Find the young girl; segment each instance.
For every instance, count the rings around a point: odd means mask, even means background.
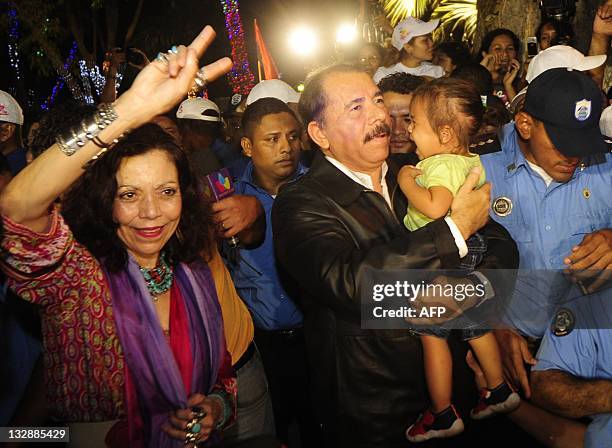
[[[442,67],[430,63],[433,57],[433,42],[431,34],[437,27],[439,23],[438,18],[429,22],[424,22],[413,17],[408,17],[395,26],[392,37],[392,44],[395,49],[389,56],[390,62],[376,71],[373,78],[376,84],[383,78],[393,73],[402,72],[411,74],[417,76],[424,76],[432,78],[438,78],[444,76],[445,73]]]
[[[483,108],[480,96],[473,83],[462,80],[443,78],[420,86],[413,94],[410,110],[412,122],[408,130],[417,146],[416,152],[421,160],[416,167],[406,166],[399,173],[398,181],[410,204],[404,222],[408,230],[415,230],[436,219],[446,216],[455,195],[473,167],[481,167],[480,187],[485,181],[485,174],[479,156],[468,152],[469,140],[479,129],[483,115]],[[426,378],[432,405],[405,433],[411,442],[421,442],[432,438],[451,437],[463,431],[463,422],[451,402],[452,386],[452,363],[451,354],[446,339],[450,330],[440,328],[420,332],[423,346]],[[496,413],[512,411],[520,404],[520,398],[504,381],[499,351],[494,334],[474,327],[461,330],[463,340],[467,341],[477,357],[486,379],[487,389],[471,413],[473,419],[483,419]],[[468,240],[469,254],[463,258],[461,267],[473,270],[480,262],[486,249],[486,241],[477,234]]]

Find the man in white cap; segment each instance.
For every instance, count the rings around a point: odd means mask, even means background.
[[[387,67],[380,67],[374,75],[374,80],[376,84],[383,78],[391,74],[398,72],[403,72],[418,76],[424,76],[432,78],[438,78],[444,76],[444,68],[430,63],[433,57],[433,42],[431,34],[439,25],[438,18],[427,23],[413,17],[409,17],[398,23],[394,29],[392,36],[392,44],[399,52],[396,58],[395,64]]]
[[[264,98],[276,98],[287,104],[290,108],[299,118],[298,107],[298,103],[301,95],[293,89],[289,84],[279,79],[262,80],[253,87],[246,100],[246,107],[258,100]],[[303,141],[306,143],[307,139]]]
[[[213,147],[216,141],[221,137],[222,123],[220,109],[214,102],[207,99],[206,98],[190,98],[182,102],[179,107],[176,114],[184,148],[190,155],[194,169],[198,175],[205,175],[213,171],[219,170],[222,166],[215,153]]]
[[[13,176],[26,166],[26,151],[22,143],[21,130],[24,120],[22,109],[17,102],[11,95],[4,91],[0,90],[0,151],[7,158],[11,172]]]
[[[278,79],[273,79],[271,80],[265,80],[261,81],[253,87],[247,98],[246,104],[247,106],[262,98],[270,97],[279,99],[289,105],[298,103],[301,95],[293,89],[290,85],[283,81]]]
[[[527,70],[526,79],[528,83],[532,82],[536,77],[545,71],[555,68],[568,68],[579,71],[587,71],[599,67],[605,63],[607,56],[604,54],[600,55],[586,56],[579,51],[570,46],[562,45],[555,45],[544,50],[534,57]]]
[[[526,75],[526,79],[527,83],[531,83],[536,77],[548,70],[556,68],[568,68],[572,70],[583,71],[589,71],[602,66],[606,61],[606,54],[586,56],[571,46],[561,45],[554,45],[542,51],[533,58],[528,67]],[[527,90],[526,86],[514,97],[510,105],[510,110],[513,115],[519,112],[522,108]]]
[[[246,101],[247,106],[260,99],[269,97],[278,99],[286,103],[289,107],[296,115],[300,120],[300,115],[298,109],[298,104],[300,97],[300,93],[296,92],[290,85],[283,81],[278,79],[264,80],[255,85],[249,94]],[[310,142],[307,133],[303,131],[302,138],[302,145],[301,162],[307,167],[311,166],[310,165],[313,154],[310,150]]]

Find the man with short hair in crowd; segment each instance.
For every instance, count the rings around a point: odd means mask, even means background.
[[[525,364],[535,364],[533,353],[538,341],[546,333],[557,306],[571,299],[593,293],[600,282],[587,277],[599,274],[602,269],[612,269],[612,156],[599,130],[599,119],[602,107],[602,95],[593,80],[584,73],[563,68],[555,68],[540,74],[528,86],[524,109],[515,116],[515,123],[506,124],[501,152],[483,156],[482,161],[493,187],[491,217],[506,227],[519,247],[520,269],[515,291],[505,317],[508,328],[496,331],[506,372],[528,399],[532,393]],[[564,271],[582,282],[582,291],[565,275]]]
[[[266,222],[265,237],[261,244],[241,248],[237,263],[228,263],[237,290],[251,312],[255,326],[255,340],[262,357],[271,393],[275,419],[277,438],[288,446],[290,427],[295,421],[299,429],[303,447],[319,448],[320,444],[319,427],[315,420],[309,393],[309,373],[303,331],[303,316],[295,301],[295,297],[285,289],[276,266],[271,221],[272,206],[281,186],[303,175],[305,169],[299,162],[302,128],[293,111],[282,101],[275,98],[265,97],[248,104],[242,118],[243,135],[241,142],[244,154],[251,159],[243,174],[235,184],[236,193],[256,197],[263,205]]]
[[[200,177],[222,168],[221,164],[215,153],[213,148],[222,134],[222,122],[220,109],[214,102],[205,98],[196,97],[185,100],[181,103],[176,113],[177,122],[180,132],[182,146],[189,154],[195,173]]]
[[[409,108],[413,91],[426,81],[424,78],[406,73],[394,73],[380,80],[378,86],[383,94],[383,100],[391,118],[391,132],[389,144],[389,149],[391,153],[400,153],[404,154],[413,153],[417,147],[411,138],[408,130],[411,120]]]
[[[23,145],[22,140],[22,128],[24,121],[22,109],[15,99],[7,92],[0,90],[0,152],[7,158],[12,176],[14,176],[25,167],[27,163],[26,156],[26,149]]]
[[[276,253],[280,264],[299,286],[305,317],[304,331],[312,369],[316,408],[323,426],[326,447],[379,447],[392,448],[406,446],[405,432],[408,422],[415,419],[428,404],[420,340],[407,330],[362,330],[360,297],[365,272],[371,269],[385,270],[455,268],[466,253],[465,240],[487,222],[488,186],[473,191],[480,171],[472,172],[454,200],[450,217],[441,218],[414,232],[408,232],[401,223],[407,206],[405,198],[397,188],[397,165],[387,160],[390,122],[381,92],[366,72],[350,65],[333,65],[310,76],[300,100],[300,112],[312,139],[320,148],[316,153],[310,171],[295,182],[284,186],[275,201],[272,217]],[[488,224],[483,231],[487,237],[489,250],[482,267],[513,267],[517,257],[514,244],[500,227]],[[456,393],[465,399],[471,385],[465,364],[459,361],[455,371]],[[465,348],[454,346],[453,353],[465,358]]]

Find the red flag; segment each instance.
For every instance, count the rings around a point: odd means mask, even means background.
[[[256,19],[254,19],[255,38],[256,40],[258,56],[258,61],[263,65],[264,73],[264,79],[268,80],[271,79],[279,79],[278,71],[275,63],[267,49],[261,31],[259,27]],[[261,80],[261,72],[260,74],[260,82]]]

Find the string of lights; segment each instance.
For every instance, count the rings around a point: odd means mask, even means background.
[[[69,69],[76,55],[77,49],[77,43],[78,42],[74,41],[67,58],[63,66],[63,71],[64,75],[63,77],[61,73],[60,73],[50,95],[48,96],[46,101],[41,105],[41,109],[46,111],[52,106],[58,93],[63,88],[65,84],[64,80],[64,76],[70,76],[70,72]]]
[[[20,61],[18,44],[19,34],[19,22],[17,16],[17,11],[14,2],[10,2],[8,8],[9,37],[8,44],[8,48],[9,62],[15,73],[16,80],[21,80],[21,65]]]
[[[234,93],[248,94],[254,85],[255,80],[250,68],[242,23],[237,0],[220,0],[225,18],[225,23],[231,46],[231,54],[234,65],[228,76],[230,85]],[[83,100],[88,103],[93,103],[92,84],[99,96],[106,82],[104,75],[98,66],[88,67],[84,60],[78,60],[79,72],[84,92],[73,77],[70,70],[77,53],[77,44],[74,42],[64,65],[58,69],[58,77],[52,89],[51,93],[40,106],[42,110],[48,110],[53,104],[59,92],[67,83],[74,98],[78,100]],[[10,2],[8,14],[9,18],[9,41],[8,48],[10,63],[14,70],[17,80],[21,79],[21,73],[18,47],[19,31],[19,22],[17,18],[17,10],[14,2]],[[116,88],[118,89],[123,78],[123,73],[119,72],[116,79]]]
[[[85,93],[85,101],[89,104],[94,104],[94,100],[91,88],[92,83],[97,93],[99,96],[105,84],[105,77],[98,66],[94,64],[92,67],[88,67],[86,60],[79,60],[78,63],[80,70],[80,76]]]
[[[239,93],[244,95],[248,94],[254,85],[254,76],[250,69],[242,24],[237,0],[221,0],[222,9],[225,16],[226,27],[231,46],[231,56],[234,64],[232,69],[228,75],[230,85],[234,93]]]

